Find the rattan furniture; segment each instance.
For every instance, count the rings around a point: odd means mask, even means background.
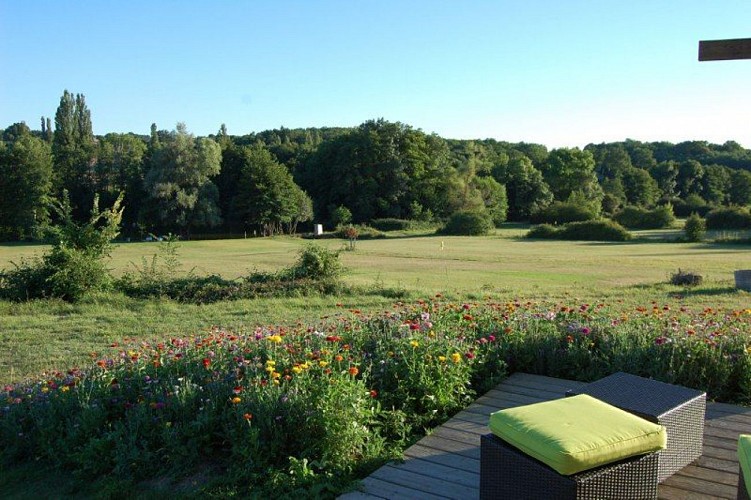
[[[700,391],[636,376],[621,372],[612,375],[586,385],[574,391],[568,391],[566,395],[587,394],[641,417],[664,426],[667,431],[667,448],[660,453],[658,480],[661,482],[702,455],[704,419],[706,404],[706,394]]]
[[[481,436],[481,459],[480,496],[481,500],[498,499],[633,499],[646,499],[657,498],[658,453],[652,453],[631,458],[568,476],[559,474],[550,467],[520,451],[493,434],[489,434]]]

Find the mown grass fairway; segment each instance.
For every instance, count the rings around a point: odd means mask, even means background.
[[[87,362],[90,352],[99,352],[124,337],[159,339],[188,334],[217,325],[237,331],[262,324],[308,322],[343,308],[370,310],[388,309],[395,298],[419,298],[441,293],[453,300],[476,300],[485,297],[545,300],[624,301],[624,308],[656,301],[741,309],[749,308],[749,294],[734,290],[733,270],[751,268],[751,253],[748,246],[733,244],[687,244],[641,241],[617,244],[604,243],[520,240],[522,230],[511,228],[486,237],[407,236],[357,242],[356,251],[342,251],[341,258],[348,270],[344,280],[354,289],[344,297],[245,300],[200,306],[172,302],[135,300],[118,295],[97,296],[75,305],[52,300],[22,304],[0,303],[0,382],[16,381],[49,369],[62,369]],[[232,279],[253,270],[277,270],[294,262],[300,248],[311,242],[302,239],[282,237],[212,241],[180,242],[179,255],[184,270],[202,274],[216,273]],[[123,243],[114,250],[110,266],[115,274],[133,271],[158,250],[158,243]],[[706,283],[695,290],[685,290],[665,284],[670,274],[679,268],[703,274]],[[46,247],[35,245],[1,245],[0,267],[44,251]],[[333,248],[342,248],[342,240],[322,240],[317,243]]]

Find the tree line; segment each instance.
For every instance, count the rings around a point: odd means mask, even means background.
[[[124,193],[123,235],[140,238],[149,233],[175,232],[188,237],[193,233],[240,234],[251,232],[264,235],[296,232],[300,224],[336,222],[343,209],[355,224],[386,218],[432,221],[444,220],[458,211],[482,212],[498,224],[507,221],[526,221],[556,201],[584,206],[599,214],[612,215],[629,206],[648,208],[669,204],[679,216],[720,206],[745,206],[751,204],[751,151],[730,140],[721,145],[691,140],[682,143],[626,141],[550,150],[539,144],[483,140],[449,140],[394,121],[371,120],[353,128],[278,129],[243,135],[230,135],[224,125],[209,137],[194,137],[181,122],[172,130],[163,130],[152,124],[149,135],[113,133],[95,137],[85,96],[64,91],[53,120],[42,116],[39,130],[18,122],[4,129],[0,143],[0,240],[32,239],[51,220],[50,201],[68,196],[74,217],[85,221],[97,196],[105,207]]]

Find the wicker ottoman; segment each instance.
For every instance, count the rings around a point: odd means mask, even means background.
[[[658,479],[662,481],[701,456],[703,444],[703,433],[706,403],[706,394],[700,391],[636,376],[621,372],[612,375],[589,384],[575,391],[569,391],[566,395],[587,394],[615,406],[653,422],[665,426],[668,438],[667,448],[660,453]]]
[[[569,476],[561,475],[543,463],[526,455],[493,434],[481,436],[481,459],[480,498],[484,500],[495,499],[629,499],[650,499],[657,498],[658,453],[653,453],[624,460]]]

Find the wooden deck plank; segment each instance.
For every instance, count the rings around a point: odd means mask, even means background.
[[[488,432],[487,424],[490,413],[502,409],[564,397],[566,390],[580,388],[584,383],[527,374],[516,373],[511,376],[408,449],[403,463],[390,462],[362,481],[360,491],[349,493],[341,498],[348,500],[406,499],[477,498],[479,494],[480,436]],[[686,499],[735,498],[738,477],[737,446],[738,435],[751,430],[751,409],[720,403],[708,403],[704,431],[704,449],[701,457],[659,485],[658,492],[661,499]]]

